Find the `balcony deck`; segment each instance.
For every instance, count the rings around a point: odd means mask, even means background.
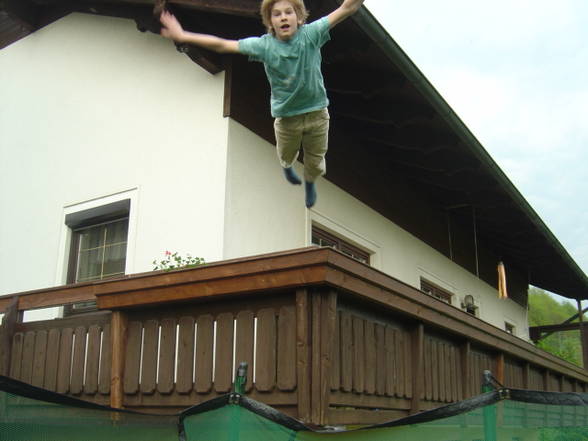
[[[0,312],[7,312],[0,333],[0,373],[44,388],[94,402],[145,411],[173,412],[231,391],[235,366],[244,360],[250,365],[246,394],[308,423],[320,425],[365,424],[380,422],[466,398],[480,392],[482,371],[488,368],[504,386],[539,390],[587,392],[587,371],[545,352],[524,341],[370,267],[328,248],[309,248],[221,262],[186,270],[138,274],[115,280],[65,286],[16,294],[0,298]],[[22,311],[84,301],[96,301],[99,311],[74,317],[22,324]]]

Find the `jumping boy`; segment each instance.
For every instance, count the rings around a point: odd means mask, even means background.
[[[271,114],[275,118],[274,125],[278,157],[286,178],[292,185],[301,185],[302,182],[292,167],[298,156],[301,146],[304,151],[305,202],[308,209],[315,204],[317,197],[315,180],[326,173],[325,155],[328,148],[329,115],[327,108],[329,103],[324,85],[321,69],[321,47],[330,39],[329,30],[361,8],[364,0],[346,0],[335,10],[326,16],[306,25],[308,13],[302,0],[261,0],[261,16],[268,33],[260,37],[254,37],[237,40],[229,40],[211,35],[186,32],[175,17],[165,10],[160,17],[162,25],[161,35],[178,42],[193,44],[221,53],[237,53],[248,55],[250,60],[262,62],[271,88]]]

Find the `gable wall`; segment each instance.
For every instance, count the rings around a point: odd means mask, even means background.
[[[138,32],[133,21],[81,14],[73,14],[0,51],[0,97],[0,212],[0,293],[9,293],[65,283],[65,259],[69,229],[64,226],[65,212],[122,197],[130,197],[132,201],[127,262],[127,274],[151,270],[153,261],[167,250],[204,257],[209,261],[222,258],[222,244],[226,159],[227,120],[222,117],[224,74],[212,76],[175,50],[171,42],[152,34]]]

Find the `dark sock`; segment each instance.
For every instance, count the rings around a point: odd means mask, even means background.
[[[300,185],[303,183],[302,182],[292,167],[287,167],[289,168],[283,168],[283,171],[286,178],[291,184],[296,185]]]
[[[306,208],[310,208],[315,205],[317,197],[316,187],[314,182],[305,182],[305,198]]]

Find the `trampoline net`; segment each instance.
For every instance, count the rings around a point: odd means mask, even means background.
[[[391,422],[349,431],[313,431],[299,422],[267,406],[244,397],[224,396],[186,410],[180,414],[171,416],[142,414],[117,410],[85,402],[0,377],[0,441],[7,441],[169,441],[262,441],[310,440],[432,441],[588,441],[588,395],[576,393],[556,393],[502,389],[460,402]]]

